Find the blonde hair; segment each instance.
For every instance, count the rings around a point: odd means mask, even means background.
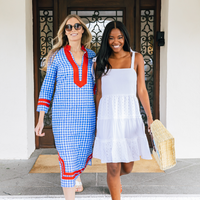
[[[67,36],[65,34],[65,26],[68,20],[72,18],[76,18],[81,24],[83,29],[84,29],[84,32],[81,39],[81,44],[84,45],[85,48],[90,48],[90,43],[92,39],[92,36],[89,30],[85,24],[79,16],[74,14],[69,14],[71,15],[68,15],[60,26],[56,37],[52,40],[54,41],[57,40],[57,42],[49,52],[45,59],[45,64],[42,70],[45,71],[47,70],[47,66],[51,64],[52,63],[55,56],[58,51],[63,47],[69,43]]]

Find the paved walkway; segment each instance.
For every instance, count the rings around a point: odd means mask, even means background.
[[[198,200],[200,199],[200,195],[127,195],[123,194],[121,198],[121,200]],[[5,196],[0,196],[0,200],[18,200],[16,199],[25,200],[65,200],[63,195],[58,196],[53,195],[49,196],[40,196],[42,195],[36,196],[29,196],[25,195],[27,196],[13,196],[9,197]],[[111,200],[110,195],[79,195],[74,199],[79,200]]]
[[[156,199],[161,199],[170,197],[172,199],[200,199],[200,159],[177,159],[177,165],[173,168],[168,170],[164,173],[133,173],[121,177],[121,180],[123,189],[122,196],[124,200],[130,200],[147,199],[151,200]],[[23,199],[25,198],[30,199],[50,199],[59,200],[63,199],[63,194],[60,185],[60,174],[28,174],[40,154],[55,154],[57,153],[55,149],[39,149],[41,150],[36,150],[28,160],[0,160],[0,199],[12,199],[13,197]],[[81,177],[84,187],[84,191],[77,194],[77,199],[85,200],[86,199],[110,199],[109,192],[106,181],[106,173],[88,173],[90,174],[83,173]]]

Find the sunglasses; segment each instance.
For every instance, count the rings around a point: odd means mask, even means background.
[[[81,24],[77,23],[75,23],[74,26],[73,26],[70,24],[65,25],[65,30],[68,31],[72,31],[72,28],[74,27],[75,30],[80,30],[82,26]]]

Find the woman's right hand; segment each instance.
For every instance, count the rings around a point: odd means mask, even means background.
[[[43,121],[38,121],[38,123],[36,127],[35,128],[36,136],[42,137],[45,136],[45,133],[42,133],[43,127],[44,129],[44,125]]]

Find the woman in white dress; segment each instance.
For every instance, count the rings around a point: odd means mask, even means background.
[[[145,84],[144,63],[143,56],[139,53],[134,52],[130,48],[129,35],[123,23],[116,21],[114,22],[110,22],[106,27],[103,34],[101,46],[94,67],[96,75],[96,83],[97,87],[96,98],[97,124],[95,143],[94,144],[93,157],[100,159],[102,163],[107,163],[107,183],[113,200],[119,200],[122,189],[120,181],[120,176],[131,172],[135,161],[139,160],[140,158],[147,159],[152,159],[145,133],[145,129],[140,112],[138,98],[141,102],[145,110],[148,120],[148,129],[153,122],[148,95]]]

